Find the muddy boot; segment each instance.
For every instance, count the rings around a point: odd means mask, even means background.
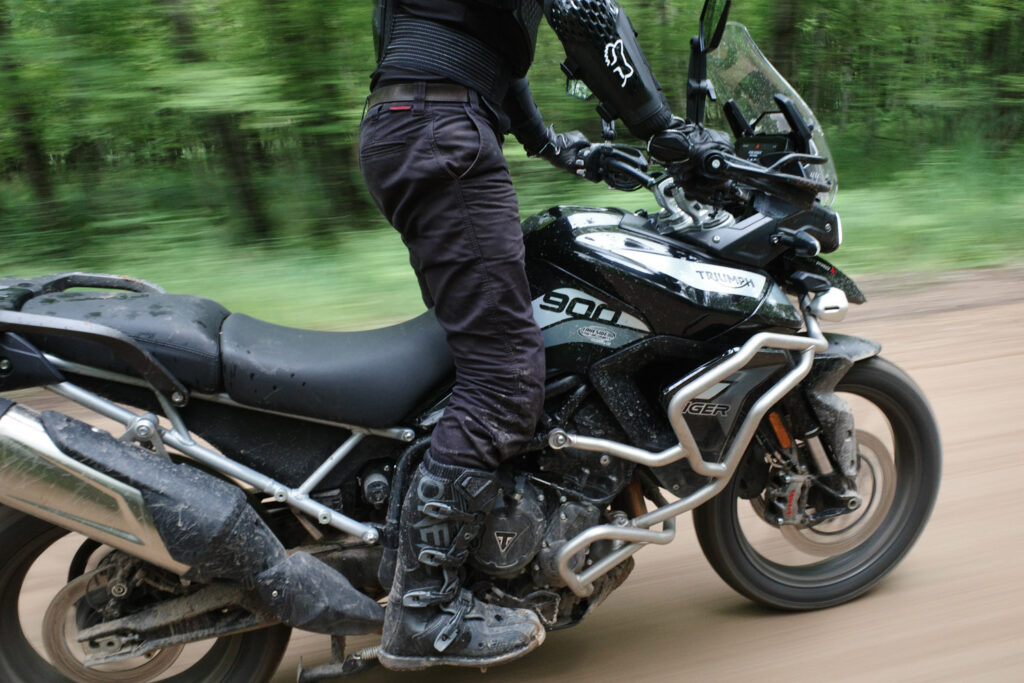
[[[546,631],[533,611],[494,606],[475,599],[469,591],[461,587],[460,569],[469,555],[469,550],[497,496],[497,481],[492,473],[436,463],[428,455],[411,481],[403,506],[399,530],[400,538],[397,566],[384,622],[379,662],[390,669],[411,670],[437,665],[483,667],[509,661],[525,654],[542,643]]]

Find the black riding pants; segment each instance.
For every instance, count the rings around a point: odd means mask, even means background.
[[[485,110],[472,93],[470,103],[409,101],[379,104],[369,109],[361,125],[360,162],[365,182],[379,209],[403,237],[427,306],[433,306],[455,359],[456,381],[452,397],[432,437],[431,456],[441,463],[494,470],[503,459],[517,453],[533,434],[541,410],[545,369],[542,336],[532,314],[530,293],[524,267],[524,250],[517,201],[498,137]]]

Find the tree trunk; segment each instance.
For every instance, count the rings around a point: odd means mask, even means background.
[[[798,26],[802,17],[801,6],[801,0],[777,0],[773,7],[770,26],[771,34],[770,44],[772,49],[771,60],[782,75],[792,82],[796,81],[797,74],[796,69],[797,64]]]
[[[33,109],[21,88],[17,65],[8,53],[0,62],[2,90],[10,108],[13,127],[18,143],[23,167],[37,200],[41,205],[48,206],[54,199],[52,180],[48,171],[48,165],[38,131],[38,121]],[[0,46],[5,42],[10,32],[9,20],[6,6],[0,2]]]
[[[204,126],[212,133],[218,144],[238,201],[246,220],[249,235],[258,240],[265,240],[273,235],[273,227],[261,193],[253,176],[246,137],[240,130],[234,116],[227,114],[216,114],[205,117]],[[176,40],[174,46],[181,62],[203,62],[207,59],[198,46],[194,26],[180,0],[155,0],[166,12]]]

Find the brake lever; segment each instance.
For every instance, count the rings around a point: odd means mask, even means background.
[[[811,154],[795,153],[791,153],[784,156],[769,167],[767,168],[773,171],[786,165],[793,162],[803,162],[816,165],[826,163],[827,159],[823,157]]]
[[[605,164],[605,169],[610,172],[604,174],[604,178],[607,183],[615,189],[626,189],[626,184],[614,183],[610,182],[612,174],[624,174],[632,177],[643,187],[652,187],[656,182],[655,178],[629,164],[617,159],[609,159]],[[627,189],[636,189],[631,187]]]
[[[751,180],[750,176],[768,180],[782,182],[802,190],[812,191],[816,194],[829,191],[831,187],[830,183],[825,182],[772,170],[787,158],[781,160],[769,168],[715,151],[704,157],[702,164],[706,173],[713,175],[721,175],[737,181]],[[787,155],[792,157],[797,155]]]
[[[641,150],[630,146],[604,144],[587,147],[577,161],[577,174],[595,182],[604,182],[613,189],[625,191],[635,190],[640,186],[649,187],[655,182],[654,178],[644,172],[648,165],[648,161]]]

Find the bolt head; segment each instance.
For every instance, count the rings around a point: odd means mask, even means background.
[[[0,361],[0,371],[5,372],[9,371],[12,367],[12,364],[10,360],[6,358],[2,358]]]
[[[717,170],[721,168],[722,164],[721,160],[717,158],[716,158],[711,161],[710,165],[712,169]]]
[[[179,405],[183,404],[185,400],[184,393],[176,391],[171,394],[171,399],[174,404]]]
[[[601,466],[606,467],[610,465],[611,461],[611,457],[607,455],[602,455],[599,460]]]

